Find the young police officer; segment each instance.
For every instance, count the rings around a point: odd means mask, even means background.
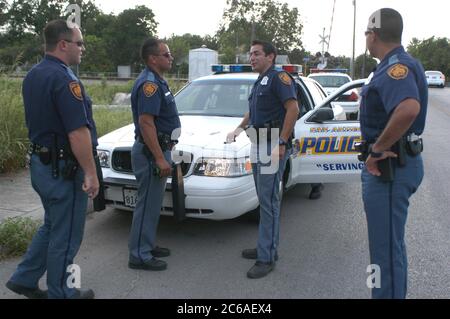
[[[93,155],[93,147],[97,146],[96,128],[92,116],[92,104],[81,83],[68,66],[80,64],[82,54],[85,49],[81,31],[77,28],[69,28],[65,20],[57,20],[48,23],[44,31],[46,54],[42,62],[35,66],[27,75],[23,83],[23,96],[25,108],[26,123],[29,130],[29,138],[31,142],[31,161],[30,165],[32,186],[40,196],[45,212],[44,224],[37,232],[22,262],[7,284],[8,288],[29,298],[47,298],[47,293],[39,289],[38,284],[40,278],[47,272],[48,298],[72,298],[89,299],[95,297],[92,290],[79,290],[72,287],[67,281],[69,273],[67,268],[72,264],[82,241],[88,197],[96,198],[99,187]]]
[[[163,73],[170,70],[172,66],[173,58],[167,45],[160,40],[154,39],[149,39],[144,42],[141,52],[141,56],[147,67],[139,76],[134,85],[132,92],[132,107],[136,141],[132,150],[132,165],[138,184],[138,201],[134,212],[129,245],[129,267],[133,269],[156,270],[163,270],[167,268],[166,262],[155,258],[170,256],[170,251],[166,248],[161,248],[154,245],[167,178],[171,174],[172,166],[171,151],[175,145],[171,138],[173,132],[181,127],[180,121],[174,98],[166,82],[162,77]]]
[[[372,290],[372,298],[405,298],[407,289],[407,260],[404,236],[410,196],[415,193],[421,183],[424,174],[422,158],[420,154],[422,150],[422,141],[418,136],[423,133],[427,110],[428,92],[423,66],[407,54],[401,44],[403,24],[401,15],[396,10],[384,8],[377,11],[370,17],[366,34],[366,42],[371,55],[381,61],[368,84],[363,87],[360,119],[363,139],[368,143],[366,167],[362,174],[362,187],[364,204],[367,217],[371,263],[381,268],[381,287],[377,287]]]
[[[257,249],[245,249],[242,253],[244,258],[257,260],[255,264],[247,273],[248,278],[260,278],[265,276],[275,268],[275,262],[278,258],[277,252],[279,240],[279,226],[280,204],[279,189],[283,176],[284,168],[290,153],[293,129],[299,113],[296,90],[294,81],[288,73],[275,70],[275,63],[277,52],[272,44],[261,41],[254,41],[251,46],[250,59],[253,70],[261,74],[253,87],[249,100],[249,106],[250,112],[246,114],[242,122],[236,130],[228,135],[227,141],[231,142],[244,130],[249,128],[257,133],[252,140],[252,166],[256,189],[260,205],[260,219]],[[276,136],[271,135],[271,129],[275,132]]]

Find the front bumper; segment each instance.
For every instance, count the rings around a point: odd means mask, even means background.
[[[258,207],[258,201],[254,185],[253,176],[251,175],[241,177],[231,178],[207,177],[191,175],[191,176],[184,178],[184,186],[186,217],[216,220],[222,220],[235,218]],[[119,174],[123,176],[106,177],[104,180],[105,188],[105,197],[108,205],[119,209],[132,211],[134,209],[125,205],[123,189],[137,189],[137,182],[132,175]],[[173,216],[172,185],[172,181],[169,177],[166,187],[166,191],[164,196],[161,214],[164,215]]]

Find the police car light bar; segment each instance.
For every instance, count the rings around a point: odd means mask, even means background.
[[[303,69],[301,65],[288,64],[286,65],[276,65],[276,69],[280,71],[285,71],[288,73],[295,75],[297,75],[302,72]]]
[[[241,64],[237,64],[235,65],[212,65],[212,71],[217,74],[222,73],[236,73],[253,72],[251,65]]]
[[[218,65],[212,65],[212,70],[215,74],[226,73],[236,73],[253,72],[252,66],[247,64],[243,64],[225,65],[220,64]],[[302,66],[300,65],[276,65],[275,68],[279,71],[285,71],[291,74],[296,74],[302,73]]]

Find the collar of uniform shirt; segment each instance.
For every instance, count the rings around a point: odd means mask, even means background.
[[[262,79],[264,77],[275,68],[275,64],[273,64],[269,69],[258,77],[258,81]]]

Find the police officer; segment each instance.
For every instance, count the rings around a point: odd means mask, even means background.
[[[91,299],[95,296],[92,290],[79,290],[70,285],[68,267],[72,265],[81,243],[83,235],[88,197],[96,198],[99,187],[93,155],[93,149],[97,144],[96,128],[92,116],[92,104],[81,83],[68,66],[80,64],[82,55],[85,50],[82,34],[78,27],[69,28],[65,20],[56,20],[48,23],[44,30],[46,53],[44,59],[29,72],[23,82],[23,93],[26,121],[29,132],[31,158],[30,162],[31,180],[33,187],[40,196],[45,211],[44,224],[37,232],[22,262],[6,285],[10,289],[29,298],[61,298]],[[47,270],[47,278],[48,292],[39,289],[38,282]]]
[[[369,146],[366,166],[362,173],[362,184],[363,200],[367,218],[371,264],[380,267],[381,275],[381,285],[372,289],[372,297],[385,299],[389,298],[402,299],[406,297],[407,285],[407,260],[404,236],[410,198],[420,185],[424,175],[422,158],[420,154],[422,150],[420,136],[424,130],[428,98],[427,84],[422,65],[407,53],[401,44],[403,25],[402,16],[393,9],[382,8],[371,15],[366,32],[366,43],[371,55],[381,61],[371,77],[369,83],[362,88],[361,115],[360,119],[363,138]]]
[[[140,269],[157,271],[167,269],[167,262],[156,258],[170,256],[170,249],[155,246],[155,239],[167,178],[171,174],[172,166],[171,151],[176,143],[171,138],[177,138],[175,134],[181,126],[175,102],[174,97],[162,75],[172,67],[173,59],[168,47],[163,41],[156,39],[147,39],[142,46],[141,55],[146,67],[139,76],[134,85],[131,99],[136,141],[132,150],[132,161],[133,169],[138,185],[138,201],[134,212],[131,233],[129,243],[129,267],[133,269]]]
[[[247,273],[248,278],[260,278],[265,276],[274,269],[276,260],[278,259],[280,200],[279,192],[285,166],[291,150],[292,133],[299,113],[296,90],[293,78],[287,72],[275,70],[275,62],[277,54],[276,48],[272,44],[261,41],[254,41],[251,45],[250,60],[253,70],[260,74],[252,90],[249,100],[249,112],[245,116],[238,128],[227,136],[227,141],[232,142],[246,127],[252,143],[252,165],[255,184],[260,206],[260,218],[257,249],[245,249],[242,253],[244,258],[257,260],[255,264]]]

